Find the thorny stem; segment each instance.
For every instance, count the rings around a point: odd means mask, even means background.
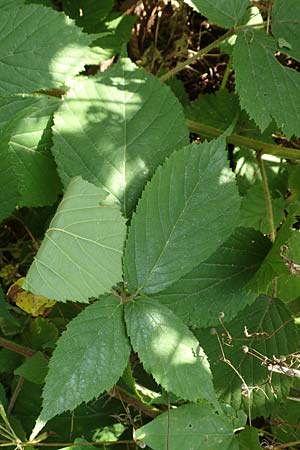
[[[262,153],[258,152],[256,156],[258,163],[258,164],[262,179],[262,183],[265,199],[267,215],[267,217],[269,224],[269,228],[270,234],[269,232],[271,242],[274,243],[276,236],[276,228],[274,222],[274,218],[272,205],[272,201],[269,188],[264,164],[262,158]]]
[[[279,158],[283,158],[293,160],[300,160],[300,150],[269,143],[254,139],[239,135],[232,134],[232,135],[225,138],[227,142],[237,146],[240,146],[258,151],[264,154],[269,154],[275,156]],[[190,131],[195,133],[207,138],[214,138],[218,137],[223,134],[224,130],[219,129],[202,123],[190,120],[187,120],[187,125]]]

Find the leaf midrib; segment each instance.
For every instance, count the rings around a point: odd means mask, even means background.
[[[200,179],[198,176],[198,180],[195,186],[191,192],[185,203],[184,207],[173,226],[171,230],[170,229],[169,237],[166,241],[164,246],[154,264],[148,276],[145,280],[144,282],[138,290],[138,292],[142,290],[146,285],[147,288],[147,283],[151,278],[155,269],[156,269],[172,237],[178,223],[183,215],[186,211],[187,208],[190,203],[191,199],[194,194],[200,183]],[[161,173],[159,173],[159,187],[160,185],[161,177]],[[172,170],[173,172],[173,167]]]

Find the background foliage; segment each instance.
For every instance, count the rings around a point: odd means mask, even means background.
[[[298,0],[251,1],[247,0],[140,1],[86,0],[0,0],[0,166],[2,185],[0,193],[0,280],[0,446],[22,449],[54,446],[61,449],[148,448],[156,450],[239,450],[300,448],[299,403],[300,193],[300,74],[300,9]]]

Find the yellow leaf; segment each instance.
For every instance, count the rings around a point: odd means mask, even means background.
[[[27,291],[22,288],[25,278],[20,278],[10,287],[7,293],[9,300],[16,304],[19,308],[35,317],[45,314],[44,313],[47,309],[52,307],[56,302],[47,298],[43,296],[33,294]]]

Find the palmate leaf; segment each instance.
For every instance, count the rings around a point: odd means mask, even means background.
[[[68,95],[55,116],[54,137],[54,153],[62,180],[66,185],[72,176],[81,175],[85,179],[108,190],[113,196],[121,202],[125,215],[129,216],[144,186],[146,180],[150,178],[157,167],[172,152],[188,142],[188,135],[184,117],[180,104],[168,87],[161,85],[158,79],[149,75],[143,70],[137,68],[129,59],[121,59],[117,64],[103,74],[89,79],[79,79]]]
[[[0,31],[0,93],[4,94],[13,93],[32,92],[43,89],[62,88],[69,82],[71,78],[84,68],[84,57],[91,39],[88,35],[84,35],[80,29],[75,26],[74,22],[64,15],[49,8],[38,5],[27,5],[20,7],[13,6],[9,9],[2,12]]]
[[[121,280],[122,273],[121,260],[126,230],[125,221],[116,205],[106,203],[107,192],[83,180],[79,177],[75,177],[71,182],[46,233],[44,240],[28,273],[23,287],[35,294],[42,295],[48,298],[63,301],[70,300],[82,302],[88,302],[90,297],[96,297],[110,290],[115,283]]]
[[[58,340],[57,345],[49,364],[49,371],[46,378],[46,382],[43,392],[43,407],[39,421],[45,423],[55,416],[65,411],[74,409],[80,404],[91,400],[105,391],[109,390],[120,378],[128,362],[130,347],[125,331],[123,316],[123,308],[116,297],[110,296],[104,296],[100,300],[89,306],[67,325],[67,329]]]
[[[127,331],[134,349],[138,354],[146,371],[153,375],[154,379],[165,389],[172,392],[182,399],[193,401],[200,399],[206,399],[216,405],[216,398],[209,366],[206,357],[197,340],[191,332],[182,322],[179,318],[166,307],[160,304],[155,300],[143,298],[138,298],[133,302],[129,302],[125,308],[125,318]]]
[[[253,118],[262,131],[266,129],[274,118],[277,125],[289,138],[293,135],[300,136],[300,74],[294,70],[283,66],[277,61],[274,55],[277,49],[276,41],[262,30],[249,29],[239,33],[234,47],[233,56],[233,61],[235,70],[236,88],[240,98],[241,107],[247,111],[251,118]]]
[[[235,440],[232,422],[224,415],[217,415],[209,405],[203,404],[188,404],[171,410],[169,420],[167,412],[163,413],[148,424],[138,429],[135,434],[135,438],[140,441],[144,442],[151,448],[155,450],[166,450],[170,448],[173,450],[194,449],[209,450],[237,450],[238,446]],[[170,445],[168,448],[168,424],[170,420]]]
[[[259,416],[268,416],[272,410],[276,401],[281,402],[288,394],[293,379],[283,374],[271,373],[262,362],[265,357],[272,359],[284,355],[289,355],[299,350],[299,336],[295,325],[291,320],[290,312],[280,300],[265,296],[260,296],[255,303],[248,307],[231,322],[225,325],[232,338],[230,345],[222,345],[225,356],[237,370],[251,391],[250,406],[252,418]],[[222,360],[222,352],[216,335],[211,333],[211,330],[199,330],[194,332],[202,344],[210,362],[216,391],[220,400],[230,404],[236,411],[243,407],[245,411],[249,412],[249,396],[242,393],[246,391],[246,387],[242,387],[243,382],[236,372]],[[217,331],[221,341],[227,339],[223,328],[219,327]],[[243,351],[242,346],[250,348],[248,354]],[[245,326],[250,337],[245,336]],[[253,356],[249,353],[256,353],[257,357]]]
[[[220,26],[225,28],[229,28],[234,27],[242,22],[248,21],[245,18],[246,12],[250,5],[250,2],[247,0],[185,0],[189,5],[208,18],[211,22],[215,23]]]
[[[271,23],[273,35],[277,38],[277,42],[280,52],[285,53],[299,60],[300,58],[300,4],[298,0],[275,0],[272,10]]]
[[[173,153],[163,166],[159,167],[151,181],[146,187],[133,218],[130,229],[124,257],[126,281],[131,292],[138,290],[151,294],[162,291],[209,257],[229,236],[238,223],[240,202],[234,177],[228,166],[225,149],[225,141],[223,138],[199,145],[193,144]]]
[[[188,325],[202,327],[219,324],[219,316],[222,311],[224,315],[223,321],[227,322],[231,320],[244,308],[255,301],[257,295],[246,286],[264,259],[270,247],[270,241],[257,231],[249,228],[237,228],[225,243],[220,246],[215,253],[193,270],[164,291],[154,296],[159,302],[166,305]]]

